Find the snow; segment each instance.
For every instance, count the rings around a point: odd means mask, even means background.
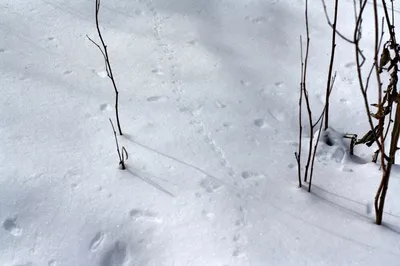
[[[345,133],[362,134],[368,128],[355,74],[353,48],[339,39],[335,69],[338,74],[332,97],[331,133],[337,138],[333,147],[322,143],[317,155],[312,194],[297,187],[297,170],[294,156],[298,143],[298,90],[300,74],[299,36],[304,33],[304,0],[227,1],[162,0],[102,0],[100,14],[100,23],[120,94],[120,118],[124,136],[117,138],[129,153],[126,172],[118,169],[118,159],[109,119],[114,119],[114,91],[107,77],[100,52],[85,36],[98,40],[94,22],[94,0],[50,1],[0,0],[0,91],[0,265],[102,266],[139,265],[397,265],[400,258],[400,197],[400,167],[394,167],[386,202],[383,227],[375,225],[372,204],[380,177],[379,167],[369,161],[374,149],[356,146],[355,156],[348,155],[346,144],[339,137]],[[310,1],[311,47],[308,84],[315,114],[322,109],[328,67],[331,35],[320,1]],[[352,31],[344,25],[353,21],[352,1],[339,1],[342,9],[340,27],[345,34]],[[366,16],[363,44],[366,54],[372,52],[373,32],[367,30],[373,16]]]

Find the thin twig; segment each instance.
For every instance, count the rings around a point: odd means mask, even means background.
[[[394,58],[391,63],[391,67],[389,67],[388,71],[393,67],[391,75],[391,80],[389,86],[392,86],[392,88],[388,88],[388,90],[392,89],[393,90],[392,94],[396,103],[396,111],[391,137],[390,148],[386,171],[383,173],[381,182],[375,197],[375,202],[376,222],[379,226],[382,223],[384,206],[389,181],[391,173],[392,165],[394,164],[395,156],[396,152],[398,148],[398,143],[400,132],[400,113],[399,96],[397,92],[398,75],[397,73],[399,69],[398,64],[400,61],[400,57],[394,29],[394,14],[392,11],[392,24],[391,24],[387,7],[385,0],[382,0],[382,6],[384,10],[386,22],[389,30],[391,48],[394,52]],[[377,19],[377,2],[378,1],[374,0],[374,4],[375,22]],[[392,2],[392,10],[393,8],[393,0]],[[389,105],[392,104],[389,100]],[[393,108],[390,105],[389,108]],[[390,93],[389,91],[386,93]]]
[[[324,129],[327,130],[329,126],[329,101],[331,90],[331,80],[333,68],[334,59],[335,55],[336,41],[336,30],[337,24],[338,4],[338,0],[335,0],[334,23],[333,21],[332,32],[332,33],[331,55],[328,74],[328,78],[326,90],[325,112],[325,124]],[[326,13],[326,5],[324,8]]]
[[[309,152],[308,156],[305,170],[304,181],[307,182],[308,174],[309,169],[311,160],[312,153],[313,133],[312,113],[308,94],[306,82],[307,78],[307,73],[308,59],[309,53],[310,39],[309,30],[308,9],[308,0],[306,0],[305,5],[305,12],[306,34],[307,38],[306,43],[306,50],[304,63],[303,80],[302,82],[303,86],[303,91],[307,109],[309,125],[310,129]]]
[[[382,90],[382,83],[380,75],[380,71],[378,59],[379,49],[380,45],[379,28],[379,22],[378,17],[377,4],[376,0],[374,0],[374,13],[375,35],[375,39],[374,43],[375,47],[374,57],[374,61],[376,77],[378,84],[378,114],[382,114],[379,117],[378,123],[379,127],[378,132],[379,132],[380,142],[382,145],[380,151],[382,155],[386,154],[385,153],[384,136],[384,123],[385,117],[383,114],[384,113],[382,99],[383,101]],[[381,157],[381,165],[383,172],[384,176],[386,171],[385,159],[383,155]]]
[[[336,34],[337,34],[344,40],[352,44],[354,44],[354,40],[353,42],[350,38],[348,38],[341,33],[341,32],[336,29],[336,21],[337,15],[337,11],[336,9],[335,12],[335,19],[333,24],[330,19],[327,11],[327,7],[325,1],[326,0],[321,0],[323,5],[324,11],[327,21],[328,24]],[[339,1],[335,0],[335,10],[338,5],[337,2]]]
[[[315,145],[313,150],[311,166],[310,177],[309,183],[308,192],[311,192],[312,180],[314,169],[314,165],[316,154],[318,147],[321,134],[324,116],[324,114],[327,110],[327,102],[326,102],[320,118],[321,118],[321,122],[320,124],[318,133]],[[332,79],[332,83],[329,85],[332,87],[330,87],[328,92],[330,93],[331,92],[334,85],[334,83],[336,79],[336,71],[335,74],[333,78]]]
[[[113,74],[106,44],[105,43],[100,30],[99,21],[100,0],[96,0],[95,7],[95,15],[96,27],[98,34],[102,47],[94,41],[87,35],[87,37],[101,52],[103,56],[105,61],[105,65],[108,78],[111,80],[115,93],[115,108],[116,118],[118,130],[120,135],[123,135],[121,128],[119,117],[119,94]]]
[[[354,43],[356,59],[357,71],[358,78],[360,90],[362,94],[369,124],[376,143],[379,149],[382,150],[382,146],[377,135],[375,131],[375,126],[373,123],[371,116],[370,106],[366,90],[368,87],[369,81],[369,77],[367,80],[367,85],[365,85],[363,80],[362,73],[362,64],[360,60],[360,55],[359,51],[361,51],[359,44],[360,39],[360,30],[362,21],[362,17],[365,7],[367,3],[367,0],[360,0],[360,9],[355,27],[353,38],[354,38]],[[371,70],[369,76],[372,74]],[[384,157],[387,154],[383,154]]]
[[[327,110],[327,105],[325,104],[323,109],[317,121],[313,124],[313,128],[315,128],[321,120],[325,113],[326,108]],[[330,85],[329,93],[331,93],[333,89],[333,85],[335,81],[337,74],[336,70],[334,74],[334,75],[331,79],[332,81]]]
[[[111,118],[109,118],[109,120],[111,124],[113,131],[115,139],[117,151],[119,158],[119,164],[121,165],[121,169],[124,170],[126,169],[124,161],[124,153],[123,155],[124,149],[127,155],[127,153],[124,147],[122,149],[122,156],[120,150],[116,133],[115,128],[112,122]]]
[[[299,103],[299,145],[297,153],[295,151],[296,162],[297,160],[298,173],[298,177],[299,185],[300,189],[302,187],[301,174],[301,162],[302,142],[302,106],[303,90],[303,86],[302,84],[303,80],[304,68],[303,51],[302,38],[300,35],[300,48],[301,68],[300,88]]]
[[[316,155],[316,152],[318,147],[321,134],[323,122],[323,117],[322,115],[322,120],[320,124],[318,133],[316,141],[313,152],[312,157],[311,167],[310,174],[310,178],[309,183],[308,192],[311,192],[312,179],[313,175],[314,167],[314,163]]]

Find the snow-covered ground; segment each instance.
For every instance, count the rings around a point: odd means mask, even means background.
[[[204,265],[400,265],[400,167],[395,167],[388,194],[383,226],[375,225],[371,206],[380,178],[379,167],[369,162],[373,150],[357,146],[355,158],[349,158],[341,145],[329,146],[322,144],[318,153],[312,194],[297,187],[297,172],[294,154],[298,144],[298,92],[300,73],[299,35],[304,33],[304,0],[134,0],[102,1],[100,16],[101,29],[109,50],[111,62],[120,93],[120,118],[124,135],[118,139],[129,153],[126,171],[119,170],[114,138],[108,119],[114,119],[114,92],[106,73],[100,52],[85,36],[98,40],[94,22],[94,0],[0,1],[0,266],[57,266]],[[368,127],[356,79],[353,50],[349,44],[339,40],[335,68],[338,74],[331,104],[331,126],[339,132],[363,134]],[[329,58],[331,34],[320,1],[310,1],[311,46],[308,84],[315,115],[323,106]],[[341,1],[341,31],[350,34],[353,20],[352,0]],[[363,44],[366,54],[373,48],[373,31],[368,28],[372,16],[367,16]]]

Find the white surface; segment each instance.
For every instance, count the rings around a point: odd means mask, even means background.
[[[356,147],[357,158],[349,158],[342,146],[321,144],[318,154],[312,194],[297,188],[297,171],[294,156],[298,143],[298,90],[300,74],[299,36],[304,33],[304,1],[172,0],[102,1],[100,21],[120,95],[120,117],[124,136],[118,139],[129,152],[128,171],[119,170],[114,140],[108,118],[114,119],[114,92],[104,70],[104,62],[98,50],[85,38],[86,34],[97,40],[94,22],[94,1],[46,1],[0,0],[0,41],[0,265],[102,266],[143,265],[398,265],[400,257],[400,176],[397,168],[391,178],[384,218],[385,226],[376,226],[371,206],[380,178],[378,167],[368,162],[374,149]],[[356,79],[353,48],[339,39],[335,68],[338,74],[331,104],[331,126],[339,132],[363,134],[368,127]],[[319,1],[310,1],[311,44],[308,85],[316,117],[323,105],[329,58],[331,33]],[[351,35],[351,27],[345,25],[353,22],[352,1],[340,1],[342,11],[340,29]],[[372,31],[367,31],[371,16],[366,16],[363,44],[366,54],[373,48]]]

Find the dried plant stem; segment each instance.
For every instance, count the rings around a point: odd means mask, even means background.
[[[125,159],[127,159],[128,158],[128,154],[125,148],[123,146],[121,152],[119,146],[119,145],[116,133],[115,128],[113,124],[111,119],[109,119],[110,122],[112,127],[115,139],[117,151],[119,158],[119,165],[120,165],[122,170],[125,170],[126,168],[125,163]],[[126,154],[126,158],[125,158],[124,153]]]
[[[336,28],[337,24],[338,4],[339,0],[335,0],[334,23],[333,21],[332,30],[332,38],[331,51],[331,55],[329,67],[327,84],[326,91],[326,98],[325,103],[326,107],[325,114],[325,124],[324,129],[327,130],[329,126],[329,102],[331,87],[331,80],[335,55],[336,41],[336,32],[337,32]],[[324,6],[325,11],[326,10],[326,6]]]
[[[307,110],[309,126],[309,151],[306,164],[304,178],[304,182],[307,182],[309,169],[311,161],[312,153],[313,135],[313,128],[314,130],[312,119],[312,112],[310,104],[309,98],[306,81],[307,81],[307,70],[309,54],[310,38],[309,31],[308,8],[308,0],[306,0],[305,3],[305,13],[306,35],[306,49],[305,53],[303,73],[302,88],[305,101]]]
[[[107,46],[105,43],[100,30],[99,21],[100,0],[96,0],[95,11],[95,16],[96,26],[99,38],[101,42],[102,47],[94,41],[88,36],[87,37],[100,51],[104,57],[106,70],[108,78],[111,80],[115,93],[115,108],[116,118],[118,130],[120,135],[123,135],[121,128],[119,117],[119,94],[113,74],[112,70],[108,53]]]
[[[391,172],[395,159],[395,154],[398,148],[398,143],[400,132],[400,114],[399,95],[397,94],[398,72],[399,71],[398,64],[400,61],[400,57],[394,29],[394,14],[392,11],[392,19],[391,21],[388,13],[386,2],[382,0],[382,6],[384,10],[386,22],[389,30],[391,48],[394,52],[394,58],[391,62],[391,65],[388,70],[392,69],[390,83],[388,87],[388,93],[392,90],[391,92],[393,102],[388,102],[391,108],[394,101],[396,105],[395,117],[392,130],[389,154],[386,168],[382,172],[382,177],[381,182],[375,197],[375,204],[376,222],[378,225],[382,224],[384,206]],[[374,14],[376,31],[378,30],[377,25],[377,1],[374,0]],[[380,139],[385,138],[383,135]],[[383,162],[386,158],[382,158]],[[379,73],[376,74],[380,77]],[[393,1],[392,3],[392,9],[393,7]]]
[[[303,78],[304,68],[303,53],[302,42],[302,38],[300,35],[300,41],[301,61],[301,78],[299,96],[299,118],[298,116],[299,122],[299,145],[298,150],[299,151],[295,152],[295,157],[297,162],[298,172],[298,179],[300,189],[302,187],[301,174],[301,165],[302,135],[302,128],[303,130],[302,123],[302,110],[303,90]]]

